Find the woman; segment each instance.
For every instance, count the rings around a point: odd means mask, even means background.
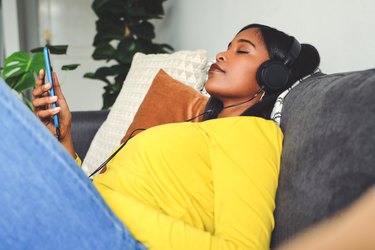
[[[27,229],[27,240],[35,240],[40,245],[57,246],[47,239],[63,240],[64,246],[107,248],[143,249],[144,245],[151,249],[268,249],[273,223],[274,198],[276,191],[280,160],[282,135],[281,131],[273,122],[261,118],[268,118],[277,95],[289,87],[295,81],[315,71],[319,64],[319,54],[313,46],[305,44],[300,45],[294,38],[267,26],[253,24],[243,28],[230,43],[227,50],[218,54],[216,63],[210,68],[206,88],[211,96],[204,115],[205,122],[169,124],[152,128],[134,137],[108,164],[107,171],[94,178],[94,184],[100,195],[59,148],[55,150],[56,143],[39,128],[35,128],[41,135],[26,133],[21,135],[36,141],[35,162],[39,164],[41,152],[45,151],[51,154],[46,156],[47,161],[36,168],[32,162],[25,173],[16,168],[11,170],[20,174],[34,177],[31,184],[20,177],[16,179],[32,187],[36,182],[38,188],[19,188],[20,183],[12,185],[18,197],[30,197],[25,210],[35,203],[39,203],[30,223],[25,222],[25,226],[36,230],[35,217],[40,223],[42,234],[33,237]],[[60,141],[72,157],[76,158],[70,133],[71,116],[56,77],[54,78],[57,97],[46,96],[51,84],[42,85],[44,74],[41,70],[33,93],[35,113],[54,134],[51,116],[59,112],[61,130]],[[13,150],[22,155],[30,154],[29,150],[22,145],[15,147],[17,136],[8,129],[8,157],[14,156]],[[11,244],[11,235],[20,235],[18,225],[13,232],[5,233],[7,240],[0,244]],[[6,222],[13,222],[19,217],[9,212]],[[44,108],[56,100],[59,106],[55,109]],[[100,196],[102,196],[116,216],[107,208]],[[6,203],[11,208],[21,203]],[[46,140],[53,146],[46,147]],[[73,232],[71,227],[80,225]],[[39,199],[35,191],[41,191]],[[25,128],[30,124],[22,122]],[[17,126],[17,130],[26,130]]]

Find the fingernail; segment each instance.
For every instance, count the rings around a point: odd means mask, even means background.
[[[57,107],[53,108],[53,113],[58,113],[56,112],[60,111],[61,108],[60,107]]]
[[[49,97],[49,100],[53,102],[57,101],[57,96],[53,96]]]
[[[51,84],[50,83],[46,83],[43,85],[43,89],[47,90],[48,89],[50,88]]]

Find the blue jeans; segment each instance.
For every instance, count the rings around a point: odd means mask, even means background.
[[[146,249],[142,244],[135,240],[121,221],[116,217],[89,180],[71,157],[43,125],[26,107],[0,78],[0,212],[0,249]]]

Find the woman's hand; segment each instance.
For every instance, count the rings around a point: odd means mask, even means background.
[[[53,87],[51,83],[44,83],[44,79],[45,75],[44,70],[40,70],[38,77],[36,81],[36,86],[32,93],[33,97],[33,104],[34,112],[36,115],[44,124],[50,131],[56,137],[56,129],[53,120],[53,115],[58,114],[60,126],[60,137],[59,139],[62,144],[75,159],[75,153],[73,145],[70,131],[71,127],[71,113],[61,90],[57,75],[53,73],[54,88],[56,96],[50,96],[49,90]],[[56,102],[57,106],[56,108],[52,108],[50,104]]]

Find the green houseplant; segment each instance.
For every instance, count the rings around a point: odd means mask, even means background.
[[[35,87],[35,80],[37,75],[40,70],[45,68],[44,58],[42,53],[43,47],[39,47],[31,50],[31,55],[27,52],[21,51],[15,52],[5,59],[3,68],[1,68],[1,76],[9,86],[11,88],[20,94],[25,104],[31,109],[32,109],[31,99],[28,93],[29,90]],[[51,54],[66,54],[68,46],[66,45],[58,45],[54,46],[48,45]],[[78,67],[78,64],[71,64],[62,66],[62,70],[72,70]]]
[[[154,25],[148,20],[162,18],[164,11],[162,4],[165,0],[94,0],[91,7],[98,17],[96,24],[96,35],[93,42],[94,50],[92,57],[95,60],[104,60],[108,63],[111,62],[111,65],[98,68],[95,72],[86,73],[83,77],[94,79],[98,79],[105,82],[102,108],[106,109],[112,106],[121,89],[126,76],[130,68],[131,62],[133,57],[136,52],[151,53],[167,53],[173,51],[173,48],[167,44],[157,44],[151,41],[155,38]]]

